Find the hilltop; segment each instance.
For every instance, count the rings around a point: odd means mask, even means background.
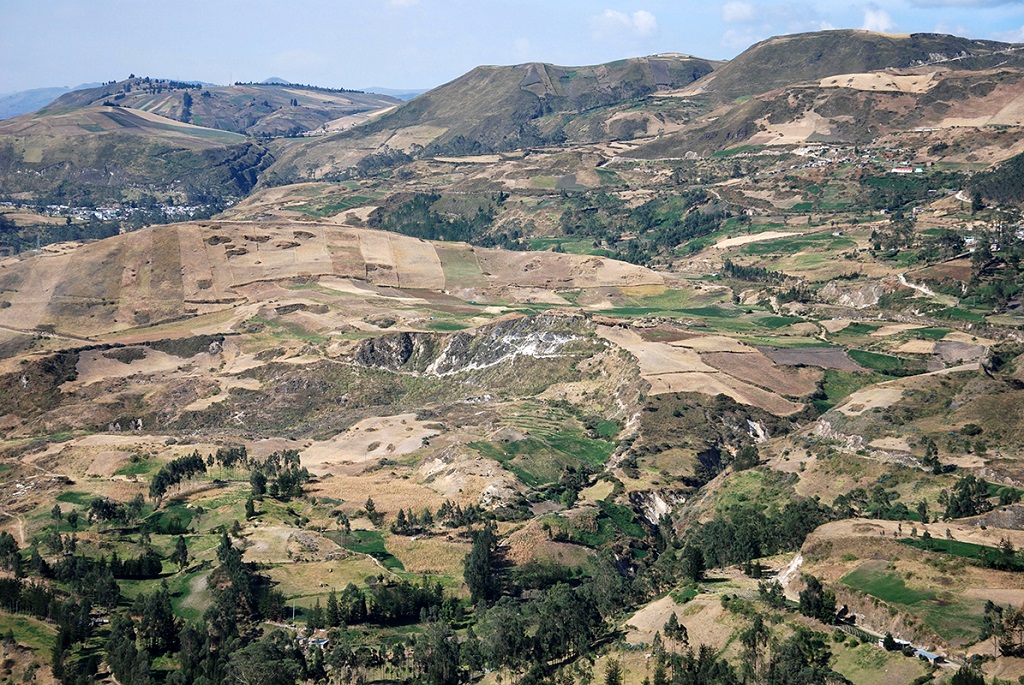
[[[6,150],[0,192],[15,196],[20,193],[34,193],[60,204],[79,204],[84,197],[126,201],[144,187],[151,194],[175,197],[187,202],[196,197],[238,197],[252,190],[260,173],[273,159],[273,155],[257,138],[305,133],[321,128],[349,126],[400,101],[387,96],[288,84],[257,84],[220,87],[142,78],[131,79],[66,93],[37,112],[5,121],[0,126],[0,147]]]
[[[551,144],[574,143],[633,138],[646,132],[651,122],[642,114],[631,116],[618,111],[658,91],[679,88],[693,82],[712,71],[714,63],[689,56],[666,55],[624,60],[597,66],[567,67],[536,63],[507,66],[483,66],[426,93],[358,128],[306,144],[285,154],[278,168],[282,174],[301,173],[303,164],[328,158],[352,159],[352,152],[370,149],[423,150],[424,154],[457,156],[483,154]]]
[[[74,205],[87,201],[126,201],[138,189],[181,197],[236,196],[246,193],[255,185],[258,171],[273,159],[264,147],[242,135],[180,122],[150,112],[106,105],[53,109],[0,122],[0,149],[4,167],[0,177],[0,192],[12,198],[26,193],[53,203]]]
[[[61,96],[44,108],[42,114],[66,113],[71,110],[108,103],[123,107],[149,112],[186,123],[238,133],[259,136],[291,135],[316,129],[333,121],[390,107],[401,102],[389,96],[339,89],[321,88],[284,82],[212,86],[136,77],[94,88],[71,92]]]
[[[695,91],[712,93],[726,101],[741,97],[756,95],[778,88],[821,79],[839,74],[872,72],[888,69],[910,69],[923,67],[974,70],[1008,66],[1021,66],[1021,45],[993,41],[977,40],[942,34],[923,34],[895,35],[856,30],[831,30],[773,37],[753,45],[695,86]]]

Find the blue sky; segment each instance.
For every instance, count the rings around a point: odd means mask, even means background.
[[[480,64],[515,64],[531,60],[567,65],[589,64],[661,52],[683,52],[720,60],[733,57],[755,41],[778,34],[834,28],[861,28],[889,32],[939,32],[1024,43],[1024,0],[845,0],[752,2],[747,0],[639,0],[632,2],[585,0],[0,0],[0,92],[125,78],[129,74],[224,83],[280,77],[297,82],[348,88],[372,87],[427,88],[446,82]]]

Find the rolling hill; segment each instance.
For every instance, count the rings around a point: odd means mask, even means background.
[[[713,93],[725,101],[766,92],[773,89],[821,79],[839,74],[870,72],[887,69],[909,69],[919,67],[946,68],[961,70],[988,69],[996,66],[1021,65],[1023,45],[970,39],[944,34],[923,34],[895,35],[853,30],[832,30],[773,37],[752,46],[695,85],[694,90]]]
[[[272,158],[265,148],[239,134],[187,124],[145,111],[100,105],[72,108],[54,108],[4,121],[0,125],[0,192],[13,197],[26,193],[64,204],[78,204],[89,198],[93,201],[119,201],[138,189],[191,196],[206,194],[236,196],[247,193],[255,184],[258,171],[268,165]]]
[[[565,67],[532,62],[514,66],[481,66],[355,129],[297,146],[281,156],[277,170],[286,176],[306,173],[304,161],[318,162],[332,156],[338,160],[359,159],[383,147],[405,151],[425,149],[426,155],[457,155],[478,154],[551,144],[592,142],[633,137],[646,132],[648,125],[645,117],[625,116],[618,110],[661,90],[676,89],[691,83],[712,71],[715,63],[686,55],[660,55],[593,66]]]
[[[130,79],[64,95],[47,106],[43,112],[56,113],[109,102],[122,107],[141,110],[195,125],[255,136],[272,136],[291,135],[316,129],[335,120],[375,111],[398,104],[401,100],[383,95],[281,83],[238,84],[231,86],[197,86],[193,84],[143,78]]]
[[[375,110],[357,94],[272,83],[217,89],[139,79],[65,96],[44,111],[0,124],[0,240],[0,304],[0,629],[7,675],[25,683],[47,672],[68,683],[106,666],[119,683],[245,680],[456,683],[808,683],[947,685],[965,678],[1024,679],[1024,505],[1024,215],[1024,71],[1015,45],[936,35],[832,31],[771,38],[725,64],[672,54],[574,68],[535,63],[480,67],[405,104]],[[214,217],[132,228],[143,206],[181,210],[182,195],[230,195]],[[266,140],[262,133],[300,124],[298,110],[341,131]],[[98,199],[122,200],[100,240],[86,240]],[[54,197],[82,206],[40,207]]]
[[[745,145],[781,146],[820,143],[862,144],[883,136],[929,133],[918,144],[934,144],[929,138],[942,138],[948,146],[955,139],[974,136],[978,131],[1007,127],[1012,129],[1024,126],[1024,68],[1009,66],[986,70],[954,70],[935,66],[874,71],[836,73],[808,83],[797,83],[786,88],[770,90],[714,112],[685,128],[655,138],[626,154],[642,158],[682,157],[689,151],[704,155]]]

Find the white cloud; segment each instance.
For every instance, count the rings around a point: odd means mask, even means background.
[[[765,31],[748,28],[738,30],[736,29],[729,29],[724,32],[721,41],[722,45],[733,50],[741,51],[762,40],[771,35],[770,31],[766,33]]]
[[[727,23],[744,23],[754,21],[757,17],[757,10],[754,5],[736,0],[732,0],[722,5],[722,19]]]
[[[639,10],[632,15],[632,22],[637,35],[642,36],[650,36],[657,32],[658,26],[657,19],[652,13],[645,10]]]
[[[862,27],[863,30],[884,33],[890,32],[897,27],[891,17],[887,12],[876,5],[870,5],[864,8],[864,23]]]
[[[644,38],[654,35],[658,29],[658,23],[656,17],[651,12],[644,10],[638,10],[630,15],[616,10],[609,9],[598,15],[591,18],[592,35],[597,40],[619,39],[624,37],[635,38]]]
[[[993,38],[1000,41],[1016,43],[1024,42],[1024,25],[1019,28],[1001,32],[997,32],[993,34]]]
[[[513,54],[515,54],[517,59],[521,61],[529,61],[535,52],[535,50],[530,40],[525,38],[518,38],[513,41]]]
[[[935,26],[933,30],[934,33],[955,35],[956,36],[970,36],[973,31],[962,24],[948,24],[940,20]]]

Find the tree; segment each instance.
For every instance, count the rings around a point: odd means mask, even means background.
[[[366,598],[362,590],[350,582],[342,592],[339,598],[339,608],[340,620],[348,624],[361,623],[365,621],[367,617],[367,613]]]
[[[257,469],[252,472],[250,476],[250,483],[253,497],[259,499],[266,493],[267,479],[266,475],[261,471]]]
[[[302,666],[298,660],[302,654],[284,648],[281,640],[270,639],[280,635],[276,633],[266,639],[255,641],[231,654],[228,669],[232,681],[244,685],[292,685],[301,678]]]
[[[183,536],[179,536],[176,542],[175,550],[172,553],[170,557],[170,561],[179,567],[179,571],[184,569],[187,566],[189,557],[187,544]]]
[[[467,668],[469,679],[472,680],[473,675],[483,669],[484,659],[481,643],[470,626],[467,630],[467,635],[465,640],[460,644],[459,651],[459,656],[460,662]]]
[[[836,615],[836,600],[833,592],[824,588],[819,580],[815,576],[807,575],[805,579],[807,587],[799,593],[799,610],[803,614],[829,624],[833,623]]]
[[[337,595],[334,589],[332,589],[327,600],[324,616],[325,626],[331,628],[340,626],[341,620],[341,615]]]
[[[768,660],[766,651],[770,641],[771,635],[760,614],[756,614],[749,628],[742,632],[740,636],[740,641],[743,646],[743,670],[745,675],[749,677],[749,682],[760,682]]]
[[[1003,608],[996,605],[990,600],[987,600],[985,605],[984,612],[982,619],[982,628],[979,636],[979,640],[992,639],[994,647],[998,649],[999,639],[1003,634],[1003,628],[1002,624],[1003,614]]]
[[[137,493],[129,502],[126,506],[126,512],[130,520],[134,520],[139,517],[145,505],[145,499],[141,493]]]
[[[471,594],[471,599],[474,604],[492,598],[497,593],[496,580],[493,571],[494,559],[497,543],[493,526],[489,521],[482,529],[475,534],[472,547],[464,560],[464,578]]]
[[[682,562],[682,572],[684,576],[695,582],[703,581],[705,570],[705,558],[701,549],[695,544],[689,544],[683,549]]]
[[[971,205],[971,209],[972,215],[984,209],[984,201],[982,195],[980,191],[976,191],[972,194]]]
[[[950,685],[985,685],[985,680],[982,674],[969,666],[964,665],[956,672],[950,681]]]
[[[1024,610],[1010,607],[999,613],[998,623],[993,630],[993,634],[998,636],[998,645],[1000,654],[1004,656],[1019,656],[1024,655]]]
[[[738,450],[733,460],[732,465],[735,471],[739,471],[748,469],[757,465],[759,461],[759,453],[756,445],[746,445]]]
[[[973,516],[989,510],[991,506],[988,502],[988,484],[983,480],[977,478],[973,475],[968,475],[958,480],[948,495],[945,513],[945,518],[949,519]],[[945,490],[940,495],[945,494]]]
[[[509,597],[503,597],[481,614],[477,624],[477,630],[480,636],[485,659],[492,668],[508,668],[516,670],[523,666],[528,658],[527,649],[528,642],[527,629],[522,612],[516,601]]]
[[[132,620],[124,616],[117,616],[112,624],[110,635],[106,644],[106,660],[113,674],[119,682],[134,685],[150,685],[152,681],[150,660],[147,652],[138,650],[136,646],[136,634]]]
[[[62,520],[62,516],[63,517],[61,508],[59,504],[55,504],[51,511],[51,518],[58,521]]]
[[[537,606],[539,618],[534,639],[535,658],[548,661],[562,658],[570,654],[580,655],[586,653],[602,626],[602,619],[588,587],[572,588],[564,583],[560,583],[547,590]]]
[[[623,675],[621,666],[619,661],[615,659],[609,659],[606,668],[604,681],[604,685],[623,685]]]
[[[459,662],[459,647],[458,640],[451,628],[443,622],[433,621],[426,625],[423,631],[414,644],[414,659],[423,674],[422,681],[428,685],[457,685],[460,681]]]
[[[663,627],[664,635],[673,640],[684,643],[684,645],[688,643],[688,632],[685,626],[679,623],[676,613],[672,612]]]
[[[168,588],[164,583],[159,590],[148,596],[140,597],[136,604],[141,606],[141,617],[138,631],[140,643],[152,653],[158,655],[166,653],[176,648],[179,627],[171,606]]]
[[[916,509],[920,519],[923,524],[929,523],[927,501],[922,500],[917,503]]]
[[[245,509],[245,514],[247,519],[255,518],[256,514],[253,496],[251,496],[246,500]]]
[[[773,579],[769,581],[763,581],[758,583],[758,589],[759,595],[770,607],[778,609],[782,608],[786,606],[786,598],[782,586],[778,581]]]
[[[773,654],[762,682],[768,685],[817,685],[830,682],[847,682],[845,678],[835,673],[829,666],[832,654],[825,640],[825,635],[798,626],[796,632],[791,638],[777,648]]]
[[[314,607],[311,609],[307,619],[307,628],[311,630],[311,631],[320,629],[324,627],[324,612],[319,599],[317,597]]]

